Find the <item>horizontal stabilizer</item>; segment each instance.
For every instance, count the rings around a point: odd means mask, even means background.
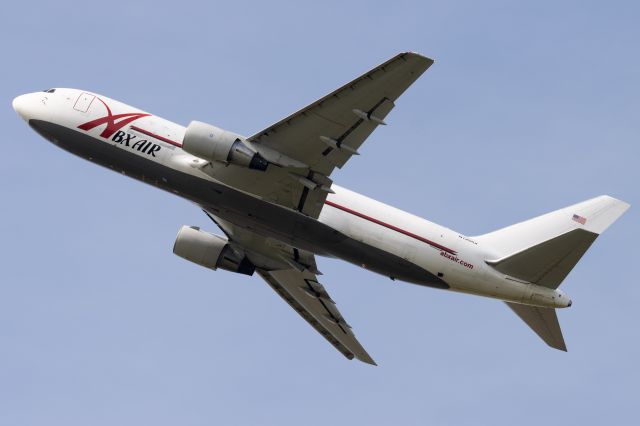
[[[493,261],[487,261],[488,264],[504,274],[546,287],[556,289],[599,235],[582,229],[576,229],[507,257]]]
[[[537,307],[513,303],[505,302],[542,340],[552,347],[566,352],[567,350],[557,317],[555,309],[551,308],[547,308]]]

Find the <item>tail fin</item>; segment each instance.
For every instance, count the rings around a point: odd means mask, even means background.
[[[558,287],[598,236],[624,213],[630,206],[626,203],[608,196],[601,196],[474,238],[479,242],[494,251],[496,255],[495,259],[485,261],[493,268],[512,277],[554,289]],[[567,350],[557,317],[555,309],[530,306],[507,302],[508,306],[540,337],[550,346],[563,351]]]
[[[486,263],[501,272],[516,278],[554,289],[558,287],[597,237],[601,233],[624,213],[630,207],[627,203],[608,196],[600,196],[475,238],[496,253],[495,259],[486,260]]]

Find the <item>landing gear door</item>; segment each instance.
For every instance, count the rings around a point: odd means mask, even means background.
[[[84,92],[82,92],[77,99],[73,107],[76,110],[83,113],[86,113],[91,105],[95,99],[94,95]]]

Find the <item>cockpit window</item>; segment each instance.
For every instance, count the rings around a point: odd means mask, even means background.
[[[54,93],[56,89],[54,88],[50,89],[49,89],[44,92],[46,93]]]

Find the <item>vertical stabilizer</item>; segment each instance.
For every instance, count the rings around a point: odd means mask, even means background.
[[[493,257],[486,260],[487,264],[499,272],[522,281],[554,289],[558,287],[599,235],[622,215],[629,208],[629,204],[609,196],[604,195],[477,237],[474,238],[492,253]],[[555,309],[506,302],[509,307],[541,338],[550,346],[563,351],[567,350]]]
[[[627,210],[629,204],[608,196],[600,196],[475,238],[496,255],[491,259],[487,259],[486,263],[502,273],[518,279],[554,289],[558,287],[598,236]]]

